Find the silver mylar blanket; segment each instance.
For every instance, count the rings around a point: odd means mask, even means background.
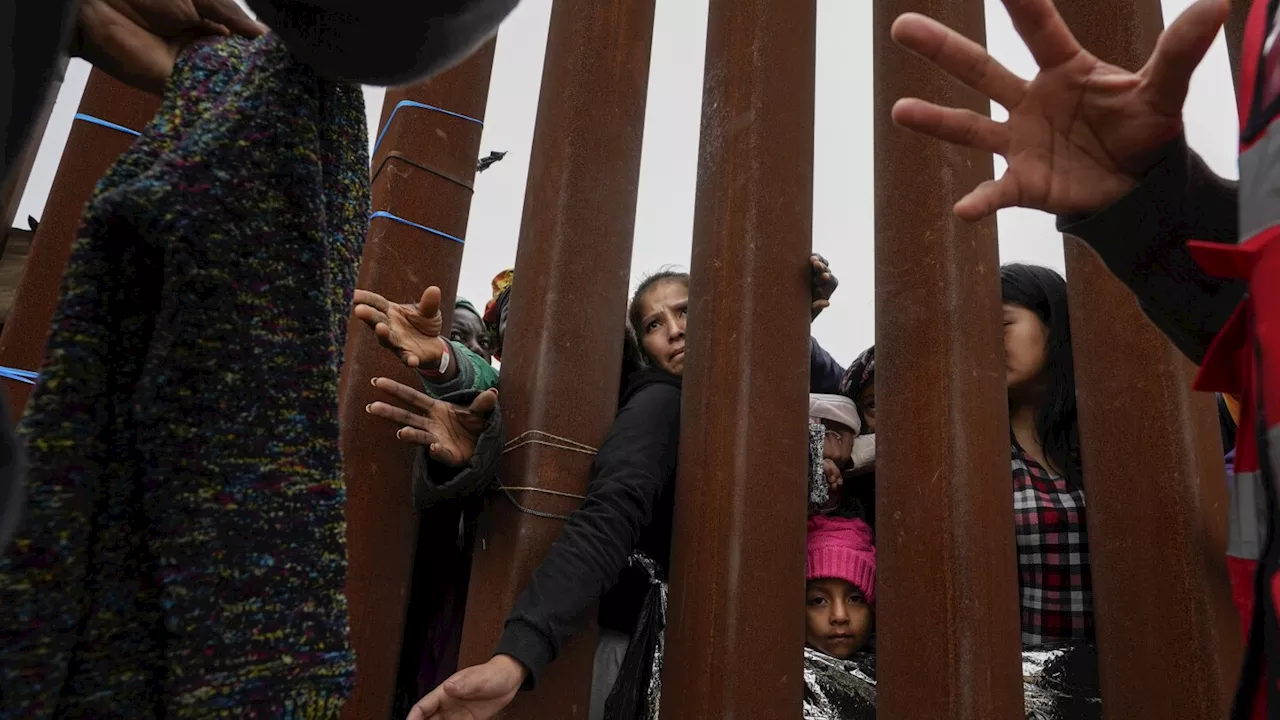
[[[1025,712],[1028,720],[1093,720],[1101,718],[1101,701],[1098,687],[1096,650],[1091,644],[1077,643],[1023,649],[1022,658]],[[804,674],[805,688],[803,720],[870,720],[875,718],[875,699],[876,685],[875,654],[859,653],[849,660],[839,660],[806,647]]]
[[[821,423],[809,422],[809,431],[810,449],[809,454],[810,462],[809,503],[811,508],[819,508],[824,506],[829,498],[829,489],[823,466],[823,459],[825,444],[825,428]]]
[[[1069,643],[1056,645],[1024,648],[1022,658],[1024,704],[1027,720],[1101,720],[1101,701],[1098,682],[1096,649],[1091,643]],[[804,649],[804,694],[803,720],[874,720],[876,712],[876,668],[874,652],[862,652],[847,660],[839,660],[808,647]],[[647,695],[645,720],[658,720],[661,691],[661,671],[664,658],[663,633],[658,633]],[[666,614],[666,583],[659,583],[662,616]],[[646,569],[652,569],[646,557]]]

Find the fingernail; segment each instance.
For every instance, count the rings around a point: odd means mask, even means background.
[[[378,378],[374,377],[376,378],[371,378],[371,383],[375,388],[377,385],[377,380]]]
[[[371,412],[371,410],[372,404],[367,404],[365,408],[366,412],[372,413]]]

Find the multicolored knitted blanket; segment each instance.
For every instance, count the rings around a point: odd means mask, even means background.
[[[343,474],[338,443],[338,383],[351,297],[369,214],[367,129],[361,90],[324,80],[293,58],[278,38],[230,39],[189,47],[179,59],[162,108],[141,137],[100,182],[87,211],[66,272],[39,382],[20,429],[30,454],[29,516],[0,568],[0,718],[336,718],[354,680],[354,657],[348,642]]]

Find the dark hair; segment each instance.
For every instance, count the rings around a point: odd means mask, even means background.
[[[636,344],[636,349],[645,363],[651,360],[644,355],[643,344],[639,341],[643,334],[643,329],[639,327],[643,319],[641,302],[645,294],[652,288],[662,282],[670,281],[682,283],[688,289],[690,278],[689,273],[670,269],[664,269],[649,275],[644,278],[635,291],[629,304],[627,316],[628,325]]]
[[[621,367],[619,391],[618,397],[621,403],[634,373],[645,369],[645,362],[638,342],[628,322],[624,327],[623,342],[623,354]]]
[[[1021,264],[1008,264],[1001,267],[1002,299],[1004,303],[1020,306],[1034,312],[1048,329],[1044,378],[1047,382],[1047,395],[1035,418],[1035,431],[1050,462],[1070,480],[1080,482],[1082,475],[1080,445],[1077,420],[1077,405],[1066,282],[1062,276],[1050,268]]]

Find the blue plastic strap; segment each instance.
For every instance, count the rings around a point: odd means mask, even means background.
[[[140,137],[141,133],[131,129],[99,118],[82,113],[78,113],[74,115],[74,119],[84,121],[135,136]]]
[[[405,100],[400,102],[396,105],[380,133],[374,145],[371,155],[376,153],[387,131],[399,110],[406,107],[433,111],[477,124],[483,127],[484,123],[481,120],[430,105],[413,101]]]
[[[376,211],[370,217],[370,223],[374,219],[381,217],[418,229],[423,231],[461,244],[465,244],[464,240],[449,234],[405,219],[384,211]]]
[[[0,366],[0,378],[8,379],[33,385],[38,377],[38,373],[32,371]]]

